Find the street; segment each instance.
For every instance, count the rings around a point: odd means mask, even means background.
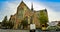
[[[6,29],[0,29],[0,32],[30,32],[30,30],[18,30]],[[55,30],[49,31],[42,31],[37,29],[35,32],[60,32],[60,31],[53,31]]]

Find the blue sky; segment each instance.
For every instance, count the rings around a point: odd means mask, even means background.
[[[53,21],[57,21],[55,20],[60,21],[60,0],[23,0],[30,9],[31,9],[31,4],[33,1],[33,6],[34,10],[41,10],[45,8],[47,9],[48,13],[49,20],[50,22]],[[22,0],[0,0],[0,23],[3,19],[5,15],[6,16],[7,14],[9,20],[10,16],[10,15],[14,15],[16,13],[18,5],[19,5]]]

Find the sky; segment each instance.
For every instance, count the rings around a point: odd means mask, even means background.
[[[31,3],[33,3],[33,6],[34,10],[38,11],[39,10],[45,9],[46,8],[48,12],[48,16],[49,22],[54,21],[60,21],[60,0],[23,0],[26,5],[31,9]],[[22,0],[0,0],[0,22],[5,18],[3,17],[7,16],[9,20],[10,16],[10,15],[14,15],[16,13],[18,5],[20,4]]]

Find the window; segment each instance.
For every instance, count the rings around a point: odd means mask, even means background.
[[[20,9],[18,13],[18,18],[23,18],[23,16],[24,10],[22,9]]]

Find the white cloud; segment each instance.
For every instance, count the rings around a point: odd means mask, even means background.
[[[10,16],[11,15],[15,14],[17,9],[17,5],[14,3],[8,2],[8,1],[4,3],[5,5],[5,6],[0,15],[1,15],[0,18],[1,18],[0,20],[1,22],[6,15],[7,15],[9,20]]]
[[[17,5],[13,3],[10,3],[8,2],[6,3],[6,8],[5,9],[6,11],[8,11],[6,12],[7,15],[9,19],[10,15],[12,15],[16,13],[16,10],[17,10]],[[7,12],[9,12],[7,13]]]
[[[60,14],[59,16],[60,12],[56,12],[52,10],[48,10],[49,21],[60,21],[60,16],[59,18]]]

